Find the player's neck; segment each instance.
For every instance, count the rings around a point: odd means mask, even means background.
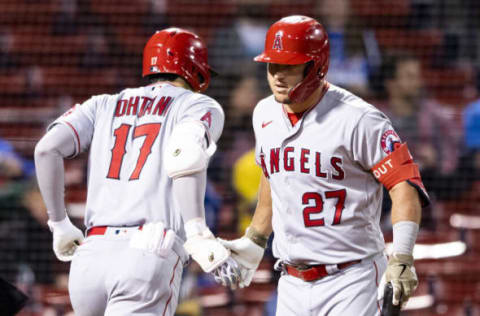
[[[329,85],[327,81],[324,81],[305,101],[297,103],[285,104],[283,104],[284,108],[287,113],[299,113],[304,112],[315,105],[319,103],[328,89]]]
[[[167,83],[171,85],[189,90],[192,90],[190,86],[184,79],[180,78],[176,78],[176,79],[171,81],[169,80],[160,80],[153,83],[154,85],[156,84]]]

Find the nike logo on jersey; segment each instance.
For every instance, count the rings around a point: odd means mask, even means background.
[[[262,124],[262,128],[264,128],[269,125],[269,124],[273,122],[273,120],[270,121],[266,122],[263,122]]]

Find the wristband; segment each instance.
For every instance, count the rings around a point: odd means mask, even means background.
[[[419,228],[418,224],[412,221],[400,221],[393,225],[393,253],[406,254],[410,255],[412,254]]]
[[[259,246],[265,249],[267,245],[268,240],[268,236],[266,236],[262,234],[257,231],[252,227],[248,227],[246,231],[245,236],[251,240],[253,242]]]

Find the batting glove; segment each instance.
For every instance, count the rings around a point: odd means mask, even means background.
[[[405,304],[418,286],[418,280],[415,269],[413,265],[414,260],[412,255],[395,253],[390,256],[386,271],[382,277],[378,291],[379,291],[379,298],[383,294],[384,288],[386,283],[391,282],[393,289],[393,296],[392,301],[393,305]]]
[[[222,265],[215,269],[212,273],[217,283],[224,285],[222,286],[228,287],[235,291],[240,281],[241,277],[241,271],[239,266],[235,260],[230,256]]]
[[[263,257],[264,253],[264,248],[260,246],[247,237],[244,236],[238,239],[230,241],[218,239],[224,246],[232,252],[232,258],[235,260],[239,267],[241,276],[238,282],[238,286],[241,288],[248,287],[253,279],[253,276],[259,265]]]
[[[163,222],[157,222],[153,223],[149,223],[144,225],[141,230],[136,231],[132,237],[129,243],[130,247],[138,249],[152,253],[164,258],[168,257],[169,254],[175,240],[175,232],[170,229],[166,229]]]
[[[204,272],[209,273],[219,267],[225,262],[226,262],[230,255],[230,251],[223,246],[220,242],[216,240],[212,232],[208,228],[205,223],[205,219],[201,218],[194,218],[185,223],[185,228],[187,239],[184,244],[184,248],[189,255],[198,263]]]
[[[67,262],[72,260],[74,254],[77,248],[83,241],[84,237],[82,231],[73,225],[67,215],[63,220],[57,221],[53,221],[49,220],[47,223],[50,229],[53,234],[53,249],[55,254],[57,258],[61,261]]]

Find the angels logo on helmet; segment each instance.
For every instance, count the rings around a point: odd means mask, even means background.
[[[279,50],[283,50],[283,42],[282,44],[283,31],[279,31],[275,34],[275,38],[272,49]]]

